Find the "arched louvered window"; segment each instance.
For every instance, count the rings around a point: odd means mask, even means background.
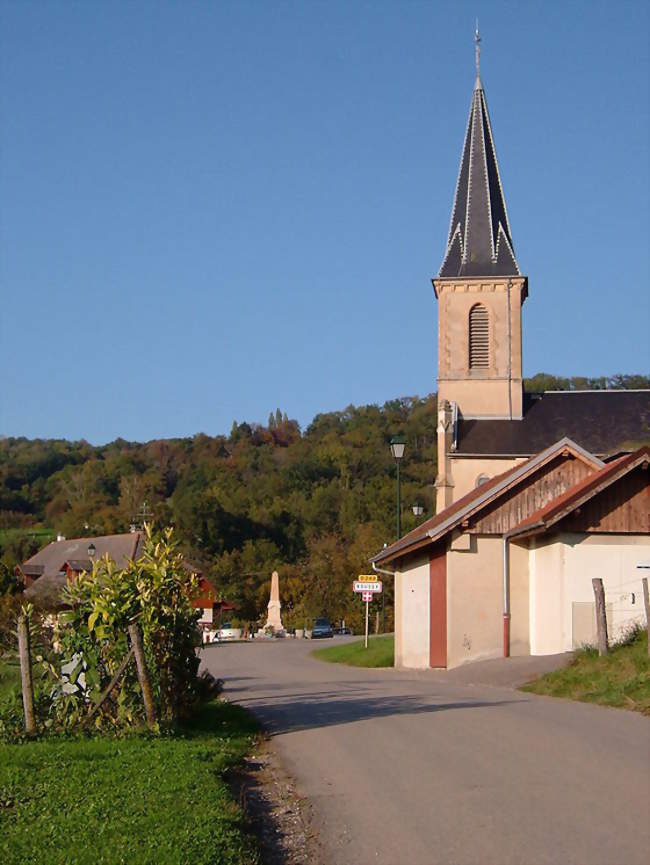
[[[469,363],[470,369],[485,369],[489,367],[489,318],[487,308],[480,304],[476,304],[471,308],[469,318]]]

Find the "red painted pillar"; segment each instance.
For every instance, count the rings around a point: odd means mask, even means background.
[[[503,617],[503,657],[510,657],[510,619],[511,617],[509,613],[505,613]]]

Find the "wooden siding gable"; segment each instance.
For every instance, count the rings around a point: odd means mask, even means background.
[[[543,465],[536,471],[490,505],[481,510],[474,519],[470,519],[467,528],[470,533],[478,534],[501,535],[508,532],[532,514],[566,492],[577,483],[593,473],[595,469],[570,453],[559,455],[551,461]]]
[[[631,533],[650,533],[650,473],[647,464],[642,464],[599,492],[562,520],[559,524],[561,530],[576,532]]]

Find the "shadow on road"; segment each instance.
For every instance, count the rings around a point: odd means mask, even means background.
[[[401,695],[374,697],[359,690],[355,692],[348,691],[342,695],[340,691],[327,690],[309,693],[273,695],[241,699],[242,704],[253,711],[271,735],[275,735],[309,729],[346,724],[388,716],[432,714],[437,712],[470,709],[493,708],[522,701],[522,698],[490,701],[472,700],[448,702],[435,702],[435,696],[426,698],[406,694]],[[227,687],[228,691],[241,689]]]

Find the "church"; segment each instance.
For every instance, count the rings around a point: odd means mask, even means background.
[[[524,393],[522,368],[522,310],[530,286],[517,261],[480,70],[477,33],[476,74],[444,256],[438,276],[432,280],[438,307],[438,467],[435,515],[373,558],[374,570],[395,579],[395,666],[411,668],[456,666],[467,661],[513,654],[548,654],[566,651],[596,639],[592,577],[602,577],[606,590],[608,623],[612,636],[621,635],[635,622],[645,622],[640,582],[650,558],[650,390],[615,390]]]

